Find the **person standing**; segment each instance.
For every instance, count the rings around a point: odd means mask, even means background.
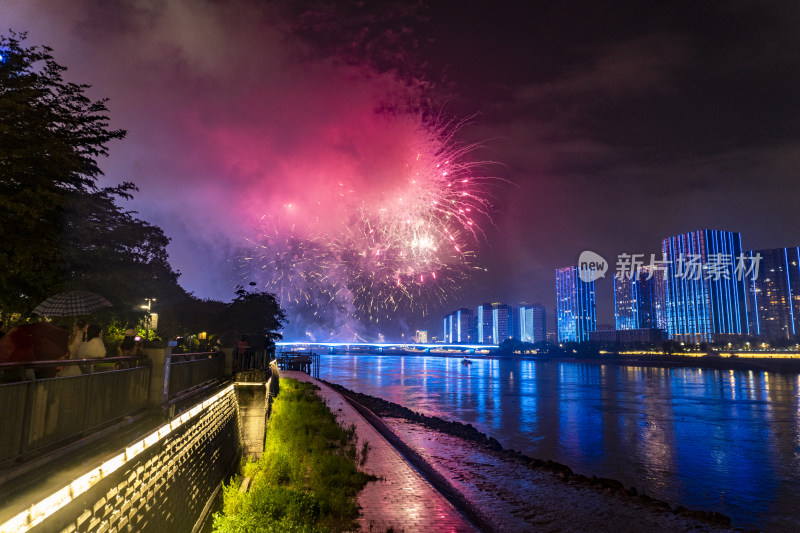
[[[86,340],[86,334],[87,324],[85,320],[79,320],[73,323],[73,330],[68,340],[68,353],[71,358],[76,359],[78,347]]]
[[[251,369],[251,361],[249,361],[248,353],[249,349],[248,336],[243,334],[237,345],[238,363],[236,366],[240,369]]]
[[[136,340],[141,338],[136,336],[136,332],[132,329],[126,329],[124,337],[118,349],[117,355],[121,357],[138,357],[143,355],[143,352],[140,340]]]
[[[106,349],[102,339],[102,330],[98,325],[90,324],[86,330],[86,341],[80,344],[77,350],[77,359],[102,358],[106,356]]]

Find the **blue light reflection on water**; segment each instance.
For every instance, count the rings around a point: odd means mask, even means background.
[[[321,378],[407,406],[414,411],[468,423],[529,456],[563,462],[579,473],[613,478],[676,505],[717,511],[731,516],[737,526],[781,530],[795,529],[800,517],[800,377],[793,374],[689,368],[661,368],[473,358],[473,365],[462,365],[460,359],[432,356],[322,355]]]

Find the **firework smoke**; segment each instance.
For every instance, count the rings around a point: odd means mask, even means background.
[[[442,303],[461,286],[473,268],[474,249],[482,234],[479,222],[489,219],[491,207],[485,186],[489,178],[479,176],[482,165],[467,158],[475,146],[458,144],[454,138],[462,123],[428,124],[419,115],[405,115],[385,123],[397,134],[375,136],[380,139],[392,139],[391,146],[380,146],[342,167],[348,170],[336,176],[334,189],[327,187],[282,204],[280,212],[262,216],[255,236],[245,244],[239,265],[244,275],[256,280],[261,288],[276,293],[295,321],[293,329],[308,330],[316,326],[315,337],[346,336],[404,314],[425,314],[430,306]]]

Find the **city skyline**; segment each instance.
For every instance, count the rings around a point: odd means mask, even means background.
[[[772,342],[792,339],[800,329],[800,253],[800,247],[746,250],[738,233],[706,229],[661,239],[662,254],[620,253],[614,265],[592,252],[593,258],[606,263],[599,272],[593,266],[580,275],[581,264],[555,269],[555,291],[551,309],[558,318],[556,329],[560,341],[566,339],[582,341],[590,340],[588,333],[602,329],[597,318],[597,292],[594,284],[610,276],[615,321],[611,329],[617,331],[659,329],[670,339],[689,343],[720,342],[751,337]],[[474,327],[483,322],[485,332],[497,331],[497,318],[483,312],[484,306],[511,308],[513,337],[524,341],[525,310],[532,305],[520,300],[517,304],[481,304],[476,307],[476,314],[482,318]],[[445,316],[443,340],[452,343],[452,336],[447,335],[449,317],[451,329],[455,312]],[[585,298],[581,297],[583,276],[590,277]],[[471,309],[463,307],[456,312],[471,313]],[[651,339],[654,335],[644,332],[640,337]],[[476,328],[474,339],[481,335]],[[532,307],[549,307],[538,303]],[[546,333],[550,331],[544,319]]]

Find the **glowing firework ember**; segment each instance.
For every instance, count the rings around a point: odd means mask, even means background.
[[[282,213],[263,217],[258,229],[259,236],[249,241],[242,262],[246,275],[256,278],[265,289],[276,293],[293,318],[304,328],[316,325],[335,333],[345,324],[342,315],[354,318],[363,324],[378,323],[404,313],[426,314],[429,305],[441,303],[461,285],[473,268],[473,249],[482,234],[478,221],[488,219],[491,206],[485,191],[486,178],[476,176],[480,164],[466,159],[474,145],[458,146],[453,137],[461,125],[426,126],[419,117],[405,117],[405,134],[394,139],[398,146],[384,152],[392,155],[391,162],[360,161],[359,172],[339,176],[335,194],[322,199],[311,194],[299,201],[284,202]],[[306,216],[296,217],[298,211]]]

